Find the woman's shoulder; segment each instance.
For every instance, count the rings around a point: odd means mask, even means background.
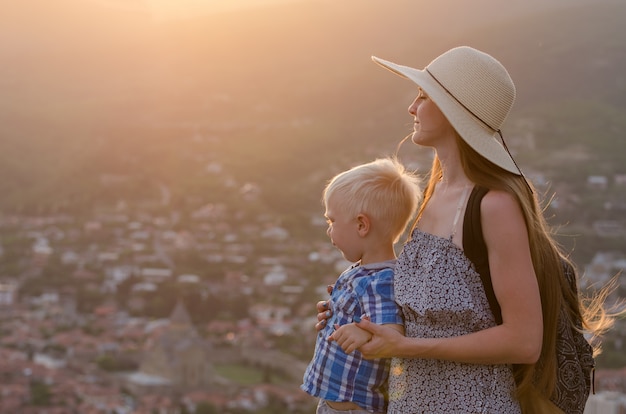
[[[488,247],[502,247],[509,246],[514,239],[519,240],[527,238],[521,235],[527,234],[527,224],[520,204],[515,195],[501,190],[491,190],[484,197],[481,204],[481,219],[483,234]],[[507,243],[499,243],[504,241],[505,239]]]
[[[481,203],[481,216],[489,218],[495,215],[499,216],[502,215],[506,216],[512,214],[521,213],[521,209],[518,201],[513,194],[502,190],[489,190],[485,195]]]

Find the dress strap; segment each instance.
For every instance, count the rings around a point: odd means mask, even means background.
[[[461,211],[462,211],[467,199],[468,193],[469,189],[470,191],[471,185],[470,187],[469,185],[465,187],[457,205],[456,214],[452,225],[452,229],[451,233],[450,240],[453,240],[454,236],[456,235],[458,222],[461,215]]]

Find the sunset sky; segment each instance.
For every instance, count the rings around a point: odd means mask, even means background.
[[[146,10],[157,20],[165,20],[198,16],[203,14],[249,8],[260,7],[268,5],[301,1],[311,1],[309,0],[88,0],[96,2],[112,7],[139,10]]]
[[[511,72],[519,88],[516,112],[541,99],[569,99],[599,94],[624,99],[617,83],[580,82],[593,73],[593,80],[615,79],[614,73],[625,73],[613,64],[619,61],[622,15],[611,8],[596,15],[589,12],[615,0],[526,0],[495,8],[499,0],[447,0],[442,2],[419,0],[0,0],[0,123],[3,129],[0,146],[4,166],[17,164],[15,176],[32,176],[30,165],[53,166],[51,159],[70,170],[84,159],[73,153],[97,152],[101,142],[113,143],[138,142],[129,152],[149,147],[158,139],[165,142],[172,125],[198,128],[220,136],[228,133],[226,155],[243,159],[264,156],[277,166],[273,148],[306,141],[321,146],[338,140],[359,142],[363,136],[403,137],[411,126],[406,108],[414,96],[413,86],[381,71],[371,60],[371,55],[421,68],[449,47],[467,44],[497,55]],[[36,180],[51,175],[43,167]],[[301,141],[291,139],[296,132]]]
[[[570,0],[532,0],[512,3],[505,8],[493,7],[497,0],[448,0],[441,2],[417,0],[171,0],[21,0],[0,2],[0,114],[13,124],[37,125],[34,121],[59,120],[73,125],[79,120],[96,118],[100,122],[121,114],[125,120],[169,116],[179,119],[192,113],[206,120],[213,116],[222,121],[224,113],[240,121],[242,115],[223,103],[253,98],[260,101],[258,115],[262,120],[272,116],[288,119],[300,117],[299,111],[337,113],[326,108],[344,102],[342,112],[348,110],[354,100],[363,98],[363,87],[387,86],[411,94],[397,79],[383,76],[369,58],[374,54],[390,60],[406,59],[406,63],[421,66],[450,46],[467,43],[498,53],[519,77],[533,75],[524,66],[550,57],[551,38],[539,30],[528,31],[523,18],[569,4]],[[533,59],[519,59],[518,46],[534,53]],[[483,34],[485,30],[497,31],[499,41]],[[584,35],[585,26],[576,21],[575,32]],[[367,99],[366,103],[376,106],[376,99]],[[592,0],[571,0],[580,4]],[[557,33],[569,33],[560,26]],[[295,102],[307,102],[305,109]],[[457,13],[448,13],[451,6]]]

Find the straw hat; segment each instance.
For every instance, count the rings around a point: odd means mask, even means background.
[[[440,109],[465,142],[485,158],[504,169],[518,175],[522,175],[509,153],[496,138],[515,100],[515,85],[503,65],[490,55],[470,47],[464,46],[449,50],[435,59],[422,70],[400,65],[372,56],[372,60],[393,72],[416,83]]]

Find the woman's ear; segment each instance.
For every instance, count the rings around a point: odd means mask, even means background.
[[[371,224],[369,217],[367,215],[360,213],[362,214],[358,214],[356,218],[357,222],[357,230],[359,234],[360,237],[365,237],[369,232]]]

